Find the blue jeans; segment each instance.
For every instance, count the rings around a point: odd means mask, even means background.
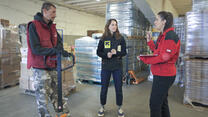
[[[115,70],[111,71],[102,69],[101,74],[101,82],[102,86],[100,95],[100,99],[101,105],[105,105],[106,104],[107,96],[108,88],[111,76],[111,74],[113,75],[114,85],[115,85],[116,97],[116,104],[119,106],[121,106],[123,101],[122,85],[122,71],[121,69],[117,70]]]

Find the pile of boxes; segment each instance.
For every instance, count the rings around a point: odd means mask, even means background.
[[[20,45],[19,40],[18,33],[6,26],[8,22],[1,22],[4,21],[8,21],[6,20],[2,20],[1,18],[0,31],[0,88],[5,88],[3,87],[11,86],[15,85],[19,83],[20,69],[20,49],[19,51]],[[4,25],[1,25],[2,24]]]
[[[25,24],[20,24],[19,27],[19,37],[21,42],[21,46],[20,50],[21,54],[21,61],[20,63],[21,67],[20,82],[20,88],[24,90],[22,91],[35,91],[34,84],[34,79],[32,75],[33,75],[31,70],[29,69],[27,69],[27,55],[28,53],[26,33],[27,29],[27,25]]]
[[[0,20],[0,24],[4,27],[9,27],[9,20],[1,19]]]

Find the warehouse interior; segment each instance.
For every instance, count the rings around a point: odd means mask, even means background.
[[[33,20],[35,14],[41,11],[41,7],[44,2],[50,2],[56,6],[56,15],[55,22],[57,31],[63,40],[63,47],[67,52],[72,53],[75,57],[75,63],[73,67],[61,72],[62,90],[62,96],[68,101],[70,113],[72,117],[96,117],[100,106],[101,74],[101,70],[102,59],[96,55],[96,51],[108,19],[115,18],[118,22],[118,29],[126,41],[127,55],[122,58],[123,103],[122,107],[126,117],[150,117],[150,111],[149,102],[153,79],[153,75],[150,69],[150,65],[138,60],[137,56],[142,55],[148,55],[153,53],[147,45],[146,33],[151,31],[152,39],[155,43],[160,33],[155,27],[154,23],[157,13],[161,11],[168,11],[172,13],[174,18],[173,26],[180,40],[180,52],[179,57],[175,65],[177,70],[176,79],[169,91],[168,97],[170,112],[172,117],[206,117],[208,114],[208,55],[207,43],[208,19],[208,0],[11,0],[0,0],[0,94],[0,116],[4,117],[39,117],[35,97],[35,90],[33,73],[32,69],[27,68],[28,51],[27,32],[27,24]],[[111,78],[107,99],[105,117],[117,117],[117,113],[116,96],[113,78]],[[64,58],[61,63],[62,69],[73,64],[72,58]],[[49,108],[50,112],[55,116],[56,114],[51,103],[50,103]]]

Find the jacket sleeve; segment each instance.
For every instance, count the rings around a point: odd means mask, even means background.
[[[176,39],[174,39],[168,38],[170,39],[165,39],[163,44],[160,46],[162,46],[158,56],[154,57],[140,57],[140,61],[141,59],[144,63],[149,64],[155,64],[167,62],[168,60],[172,59],[173,56],[180,51],[180,41],[179,39],[176,43],[174,40]]]
[[[151,51],[155,51],[156,46],[155,45],[153,41],[154,40],[149,40],[151,41],[147,42],[148,47],[149,46]]]
[[[37,55],[46,56],[54,55],[59,51],[55,48],[45,48],[41,47],[41,46],[38,34],[37,33],[35,25],[32,23],[30,24],[29,25],[29,41],[31,49],[33,54]]]
[[[107,59],[108,57],[107,58],[107,53],[104,52],[104,44],[103,40],[100,40],[98,46],[97,51],[97,55],[103,59]]]
[[[118,57],[122,57],[126,55],[127,54],[126,49],[126,43],[124,39],[123,37],[121,40],[121,51],[119,52],[118,50],[115,56]]]

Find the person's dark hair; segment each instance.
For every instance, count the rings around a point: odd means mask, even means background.
[[[56,8],[56,6],[49,2],[45,2],[42,4],[41,11],[42,15],[43,13],[43,9],[49,10],[51,7],[51,6],[55,8]]]
[[[116,39],[120,39],[121,37],[121,35],[118,29],[118,24],[116,19],[109,19],[106,24],[105,26],[105,30],[102,37],[100,38],[103,39],[107,37],[112,37],[113,36],[110,31],[109,29],[109,25],[110,25],[112,21],[115,21],[117,25],[117,28],[115,33],[115,37]]]
[[[157,14],[161,17],[162,20],[166,20],[166,21],[163,31],[164,31],[169,28],[172,27],[173,23],[173,16],[171,12],[161,11]]]

